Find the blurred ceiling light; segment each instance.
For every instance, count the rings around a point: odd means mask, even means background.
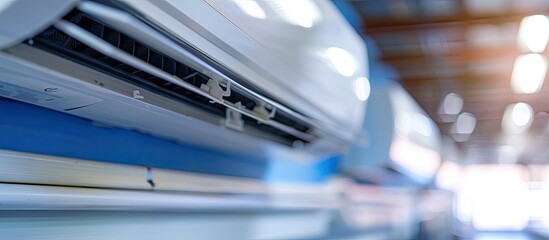
[[[368,79],[364,77],[360,77],[355,80],[355,93],[357,97],[360,101],[366,101],[368,98],[370,94],[370,84]]]
[[[459,115],[456,121],[455,126],[456,133],[465,134],[471,134],[474,130],[476,126],[476,118],[473,114],[465,112]]]
[[[449,114],[456,115],[460,112],[463,106],[463,98],[458,94],[454,93],[450,93],[446,95],[446,96],[443,103],[443,110],[445,114]]]
[[[545,58],[539,54],[532,53],[519,56],[515,61],[511,80],[511,84],[513,89],[516,93],[524,93],[529,94],[539,92],[544,81],[547,69],[547,62]]]
[[[454,93],[450,93],[445,96],[445,97],[442,103],[439,108],[439,113],[440,117],[443,122],[451,122],[455,120],[457,115],[461,112],[463,105],[464,102],[462,97],[458,94]]]
[[[317,5],[311,0],[266,0],[267,4],[283,19],[289,23],[295,25],[301,26],[307,28],[311,28],[315,22],[319,20],[321,16],[321,13]]]
[[[233,0],[236,5],[244,12],[249,15],[256,18],[263,19],[266,17],[265,11],[263,9],[255,0]]]
[[[356,64],[354,59],[352,55],[347,51],[343,49],[335,47],[329,47],[326,52],[329,58],[336,69],[338,73],[339,73],[344,76],[349,77],[353,75],[355,73],[356,69]],[[287,1],[290,2],[292,1]]]
[[[535,53],[543,52],[547,44],[549,37],[549,20],[546,16],[540,15],[534,15],[523,18],[521,22],[518,34],[518,43],[520,47],[531,52],[537,52]]]
[[[514,124],[518,126],[522,127],[526,125],[531,121],[533,112],[531,108],[528,104],[524,103],[521,102],[514,105],[512,112],[512,119]]]
[[[533,116],[533,111],[530,105],[525,103],[521,102],[507,106],[503,117],[502,126],[503,130],[507,133],[517,134],[522,133],[529,129],[532,122]]]
[[[469,140],[470,136],[476,128],[476,124],[477,120],[475,116],[474,115],[470,113],[464,112],[459,115],[456,121],[453,125],[451,129],[451,135],[453,139],[457,142],[465,142]]]

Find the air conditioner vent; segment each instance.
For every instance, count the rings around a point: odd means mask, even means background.
[[[104,54],[55,27],[52,27],[25,42],[29,45],[110,75],[144,88],[166,97],[190,104],[222,117],[226,115],[227,105],[213,104],[212,100],[196,92],[170,81]],[[163,72],[175,77],[180,81],[190,84],[198,89],[207,84],[210,78],[202,73],[164,54],[143,44],[138,41],[95,20],[84,13],[74,10],[63,19],[77,26],[99,38],[120,50],[155,67]],[[310,126],[302,121],[280,111],[270,119],[273,124],[266,124],[249,115],[243,115],[243,120],[247,126],[278,137],[284,144],[291,145],[296,141],[309,142],[315,139],[310,133]],[[230,95],[223,98],[223,100],[232,103],[239,103],[243,108],[251,111],[261,101],[253,98],[234,87]],[[228,86],[221,84],[222,91],[226,91]]]

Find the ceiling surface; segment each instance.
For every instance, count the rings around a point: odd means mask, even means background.
[[[549,122],[549,86],[543,86],[539,92],[534,94],[515,94],[511,87],[511,76],[515,59],[520,55],[526,53],[517,46],[517,38],[520,22],[525,16],[537,14],[549,15],[549,1],[545,0],[362,0],[350,2],[362,17],[362,32],[371,38],[379,45],[383,61],[395,67],[404,86],[437,123],[443,135],[450,139],[453,122],[443,121],[439,115],[439,108],[445,96],[449,93],[457,93],[463,97],[463,111],[473,114],[477,120],[475,129],[468,140],[456,143],[461,163],[500,163],[505,162],[531,164],[549,162],[547,127]],[[531,105],[535,116],[529,131],[519,135],[509,135],[502,132],[502,118],[507,105],[523,101]],[[547,56],[547,49],[540,54]]]

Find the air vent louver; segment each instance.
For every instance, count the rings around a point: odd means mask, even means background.
[[[223,117],[226,113],[226,106],[219,104],[212,104],[211,100],[186,88],[179,86],[140,69],[105,55],[91,47],[72,37],[54,27],[52,27],[25,42],[37,48],[78,63],[147,89],[161,95],[196,106],[209,112]],[[199,88],[208,82],[209,78],[200,72],[168,56],[146,46],[122,33],[111,28],[97,21],[83,13],[76,10],[65,16],[64,20],[72,23],[107,42],[113,46],[155,67],[170,75],[175,76],[180,80]],[[279,137],[286,144],[290,145],[296,141],[308,142],[313,139],[300,137],[267,124],[261,124],[258,120],[243,115],[243,120],[246,125]],[[303,133],[302,135],[311,136],[308,132],[310,126],[281,112],[272,118],[277,124],[286,126]],[[246,109],[254,109],[258,101],[250,98],[245,94],[233,89],[231,95],[224,98],[224,100],[233,103],[239,103]],[[224,91],[226,86],[221,85]]]

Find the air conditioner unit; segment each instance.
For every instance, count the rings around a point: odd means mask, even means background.
[[[22,101],[117,127],[135,130],[161,137],[222,150],[264,155],[283,152],[285,156],[307,159],[318,159],[340,153],[352,142],[361,141],[360,133],[364,111],[364,98],[358,99],[356,79],[367,75],[366,50],[360,38],[343,19],[332,3],[325,1],[302,1],[300,6],[312,8],[311,22],[292,22],[292,13],[284,10],[290,2],[258,1],[254,6],[264,13],[259,17],[249,13],[236,1],[199,0],[183,1],[154,1],[150,0],[96,1],[59,0],[43,1],[21,0],[0,3],[0,96]],[[353,62],[342,63],[325,51],[334,47],[346,51]],[[347,69],[343,74],[338,72],[342,67]]]

